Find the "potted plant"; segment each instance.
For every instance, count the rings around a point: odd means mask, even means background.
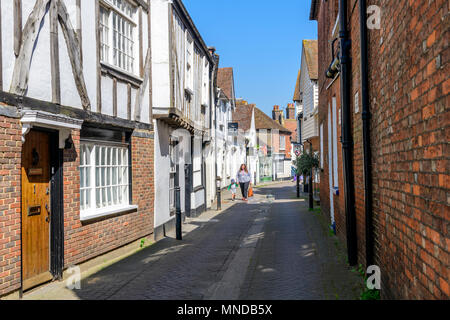
[[[311,173],[312,169],[320,167],[319,166],[319,160],[317,156],[315,155],[304,151],[300,156],[297,156],[296,160],[296,164],[297,174],[300,175],[300,174],[304,176],[312,174]]]

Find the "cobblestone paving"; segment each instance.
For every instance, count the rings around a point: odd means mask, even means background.
[[[332,240],[321,225],[319,218],[307,210],[306,202],[294,198],[295,186],[289,182],[258,189],[253,200],[248,203],[225,201],[222,212],[209,211],[195,219],[189,219],[184,227],[186,232],[182,241],[167,238],[82,280],[80,290],[68,290],[63,283],[55,283],[26,295],[25,299],[151,299],[155,300],[172,299],[212,299],[223,297],[229,299],[353,299],[358,297],[360,280],[340,259]],[[225,199],[229,197],[226,192]]]

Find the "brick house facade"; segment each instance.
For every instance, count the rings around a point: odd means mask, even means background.
[[[132,169],[132,203],[138,206],[138,209],[126,213],[86,222],[80,221],[80,177],[79,172],[80,158],[76,155],[80,154],[80,133],[72,130],[72,137],[74,144],[73,148],[69,150],[64,150],[64,267],[76,265],[139,239],[153,234],[154,173],[153,166],[154,140],[149,138],[132,137],[131,147]]]
[[[21,284],[21,232],[20,228],[21,210],[21,193],[20,189],[21,169],[21,144],[20,134],[21,128],[19,119],[5,116],[0,114],[0,296],[5,293],[11,290],[17,290]]]
[[[122,2],[122,11],[115,17],[144,33],[134,41],[137,50],[129,50],[127,64],[94,50],[108,44],[112,50],[115,44],[101,42],[97,37],[96,20],[102,15],[105,32],[112,32],[109,10],[118,9],[99,1],[27,1],[17,5],[12,2],[2,2],[0,9],[0,57],[0,297],[30,289],[48,281],[61,279],[64,270],[145,237],[154,237],[154,136],[151,103],[151,83],[147,72],[149,68],[144,50],[149,47],[150,36],[147,32],[150,20],[148,1]],[[23,29],[11,19],[12,14],[23,17]],[[21,34],[19,46],[15,45],[13,34]],[[38,20],[39,30],[29,30],[37,22],[32,19]],[[69,48],[81,48],[83,43],[85,50],[75,50],[68,52]],[[83,24],[72,26],[72,22],[78,24],[83,18]],[[89,43],[94,51],[86,49]],[[62,29],[69,34],[57,33]]]
[[[381,9],[380,29],[368,29],[368,75],[369,89],[371,164],[373,209],[374,263],[381,268],[382,298],[413,299],[448,299],[450,295],[449,288],[449,188],[449,111],[447,107],[450,103],[449,88],[450,80],[448,39],[449,35],[449,12],[448,1],[368,1],[367,6],[376,5]],[[337,119],[341,118],[340,74],[333,80],[324,76],[333,59],[330,41],[339,36],[338,0],[332,1],[312,1],[311,19],[318,21],[319,52],[319,125],[324,127],[321,141],[324,152],[321,185],[321,201],[323,212],[331,220],[334,215],[337,234],[342,240],[346,240],[346,215],[344,202],[342,145],[337,138],[338,153],[337,170],[330,163],[334,159],[329,157],[329,132],[340,137],[340,120],[335,132],[328,130],[329,122],[334,120],[333,113],[338,112]],[[347,9],[351,63],[349,95],[351,115],[353,184],[355,197],[353,205],[356,213],[357,262],[366,265],[366,201],[364,169],[361,75],[360,58],[361,54],[359,10],[351,10],[361,4],[356,1],[347,1]],[[329,178],[337,171],[339,195],[333,194]],[[332,98],[336,97],[336,109],[332,107]],[[372,18],[372,10],[367,17]],[[339,43],[335,43],[335,53]]]

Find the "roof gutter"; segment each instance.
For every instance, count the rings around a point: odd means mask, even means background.
[[[356,224],[355,206],[354,183],[354,175],[352,161],[353,142],[352,138],[351,119],[350,96],[350,74],[351,60],[349,52],[351,43],[348,37],[347,22],[347,0],[339,0],[340,29],[339,33],[340,49],[340,65],[341,97],[342,119],[342,135],[341,139],[343,151],[344,181],[345,208],[346,222],[346,233],[348,257],[349,264],[352,266],[357,264],[357,247]]]
[[[372,212],[373,208],[372,201],[372,178],[371,155],[370,124],[370,120],[371,116],[370,111],[368,76],[368,43],[366,19],[367,13],[367,4],[366,0],[359,0],[360,40],[360,56],[361,84],[362,106],[362,120],[363,142],[363,151],[364,157],[363,161],[364,179],[365,213],[365,234],[366,266],[372,265],[374,261],[374,248],[373,225],[373,221]]]
[[[312,20],[317,20],[317,10],[318,0],[312,0],[311,3],[310,15],[309,19]]]

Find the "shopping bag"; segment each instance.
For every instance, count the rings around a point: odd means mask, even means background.
[[[253,195],[253,191],[252,187],[249,187],[248,193],[248,197],[253,197],[254,193]]]

